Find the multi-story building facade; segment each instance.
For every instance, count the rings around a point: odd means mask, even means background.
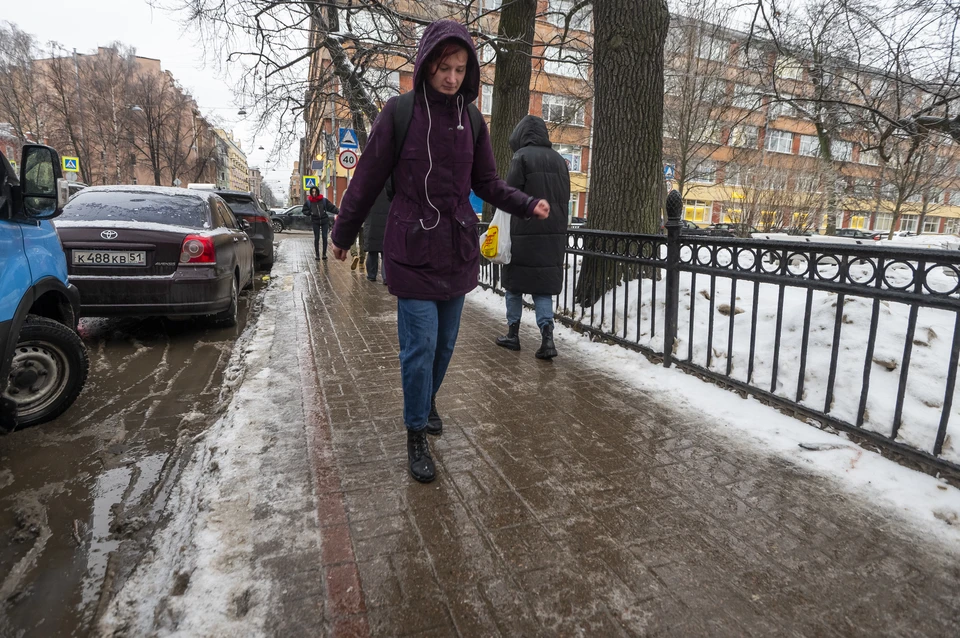
[[[299,161],[294,161],[292,172],[290,178],[288,194],[288,205],[292,206],[302,203],[303,199],[302,178]]]
[[[924,140],[930,162],[912,167],[911,183],[892,165],[883,166],[863,119],[858,119],[856,92],[834,98],[850,104],[837,109],[828,127],[811,119],[831,110],[830,101],[823,99],[823,79],[817,84],[802,51],[791,57],[778,52],[774,46],[754,38],[747,48],[747,35],[714,25],[682,20],[673,21],[666,48],[664,138],[664,167],[684,196],[686,219],[701,225],[723,222],[741,223],[765,230],[824,230],[832,220],[838,228],[955,234],[960,228],[960,148],[944,136]],[[853,67],[831,69],[831,75],[854,77],[857,87],[870,86],[872,70]],[[830,140],[830,160],[820,151],[823,139]],[[905,105],[905,113],[920,110],[919,101]]]
[[[530,86],[530,113],[542,117],[547,121],[554,146],[567,160],[571,173],[570,216],[586,216],[589,185],[590,149],[592,118],[589,54],[592,26],[590,12],[579,12],[571,23],[567,38],[563,40],[566,13],[576,4],[570,0],[540,0],[533,51],[533,70]],[[321,160],[323,168],[312,172],[322,177],[329,196],[338,202],[347,186],[350,175],[336,163],[336,129],[352,118],[329,71],[330,57],[321,49],[311,59],[310,76],[313,87],[305,110],[306,134],[301,149],[300,166],[309,167],[314,160]],[[485,0],[481,3],[436,2],[411,2],[405,9],[419,18],[438,19],[448,17],[462,20],[465,11],[481,12],[471,27],[496,38],[500,0]],[[413,89],[413,65],[402,56],[390,56],[367,68],[363,81],[380,105],[392,96]],[[476,104],[488,121],[492,110],[496,57],[493,45],[482,45],[477,49],[481,60],[481,91]],[[422,28],[411,28],[411,34],[421,34]],[[408,43],[412,52],[416,43],[412,39]]]
[[[234,139],[232,132],[217,128],[215,133],[225,149],[226,153],[225,162],[226,182],[225,187],[231,190],[242,191],[250,191],[250,172],[245,154],[240,145],[239,141]]]
[[[249,189],[254,195],[258,201],[262,199],[262,191],[261,187],[262,183],[262,176],[259,167],[250,167],[248,181],[249,185]]]

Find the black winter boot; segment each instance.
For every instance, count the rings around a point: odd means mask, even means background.
[[[553,333],[554,323],[549,323],[541,328],[542,338],[542,342],[540,347],[535,354],[536,358],[541,359],[551,359],[557,356],[557,351],[554,344]]]
[[[442,435],[443,422],[437,411],[436,404],[436,396],[434,395],[431,400],[431,409],[428,417],[428,421],[426,427],[426,432],[431,435]]]
[[[407,445],[409,466],[409,470],[412,477],[419,482],[424,483],[429,483],[435,479],[435,466],[430,452],[425,430],[421,430],[416,432],[408,430]]]
[[[519,323],[508,324],[508,332],[506,336],[498,337],[496,340],[497,345],[515,351],[520,351],[521,349],[519,337]]]

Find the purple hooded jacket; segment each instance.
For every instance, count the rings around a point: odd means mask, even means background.
[[[350,186],[344,195],[331,238],[334,245],[344,250],[351,246],[390,174],[394,175],[394,192],[383,240],[384,271],[387,275],[389,292],[398,297],[431,300],[446,300],[467,294],[477,286],[479,270],[478,220],[469,201],[471,187],[479,197],[511,214],[530,218],[537,201],[502,181],[497,175],[486,122],[474,145],[467,105],[477,98],[480,86],[480,70],[474,44],[465,27],[455,21],[442,20],[429,25],[420,42],[414,71],[415,105],[399,162],[395,167],[393,116],[397,98],[388,101],[376,120]],[[465,78],[457,96],[449,97],[433,90],[427,81],[427,61],[437,45],[454,38],[466,47],[469,59]]]

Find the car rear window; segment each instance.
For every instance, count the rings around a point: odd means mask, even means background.
[[[262,215],[262,212],[253,200],[240,196],[233,196],[221,194],[220,196],[226,201],[232,211],[236,214]]]
[[[84,190],[76,194],[65,207],[61,219],[76,221],[132,221],[168,224],[199,229],[209,227],[206,208],[201,200],[195,197],[152,193],[116,191],[94,191]]]

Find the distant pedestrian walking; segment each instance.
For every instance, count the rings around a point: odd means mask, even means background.
[[[452,20],[440,20],[427,27],[420,41],[414,71],[414,92],[389,99],[375,122],[332,233],[335,258],[343,260],[391,174],[394,192],[383,240],[383,253],[390,292],[398,297],[398,330],[409,470],[414,479],[425,483],[435,479],[435,468],[425,433],[441,434],[442,424],[435,401],[456,344],[465,295],[478,285],[479,267],[478,220],[470,204],[470,188],[481,198],[516,216],[547,218],[550,206],[511,187],[497,177],[488,128],[473,103],[480,91],[480,66],[473,41],[464,26]]]
[[[383,240],[390,207],[390,201],[385,190],[380,193],[372,207],[369,215],[363,225],[362,240],[364,244],[361,249],[367,253],[366,266],[366,274],[369,281],[375,282],[378,274],[378,268],[381,272],[381,279],[384,285],[388,284],[385,267],[379,268],[380,258],[383,248]]]
[[[541,344],[535,355],[539,359],[551,359],[557,356],[553,335],[554,323],[553,296],[562,292],[568,209],[570,194],[569,172],[565,160],[552,148],[545,122],[539,117],[528,115],[521,120],[511,135],[510,144],[515,153],[507,177],[508,184],[538,199],[547,199],[551,210],[548,220],[533,222],[515,217],[511,219],[510,234],[512,243],[510,264],[503,266],[502,280],[506,293],[507,334],[496,341],[498,345],[513,350],[521,350],[519,332],[522,309],[522,296],[527,293],[533,297],[537,324],[541,333]]]
[[[322,259],[327,260],[327,247],[328,233],[332,222],[331,215],[338,215],[338,208],[321,194],[319,188],[311,187],[306,201],[303,206],[303,213],[310,217],[311,224],[314,236],[315,260],[321,260],[320,241],[322,236]]]

